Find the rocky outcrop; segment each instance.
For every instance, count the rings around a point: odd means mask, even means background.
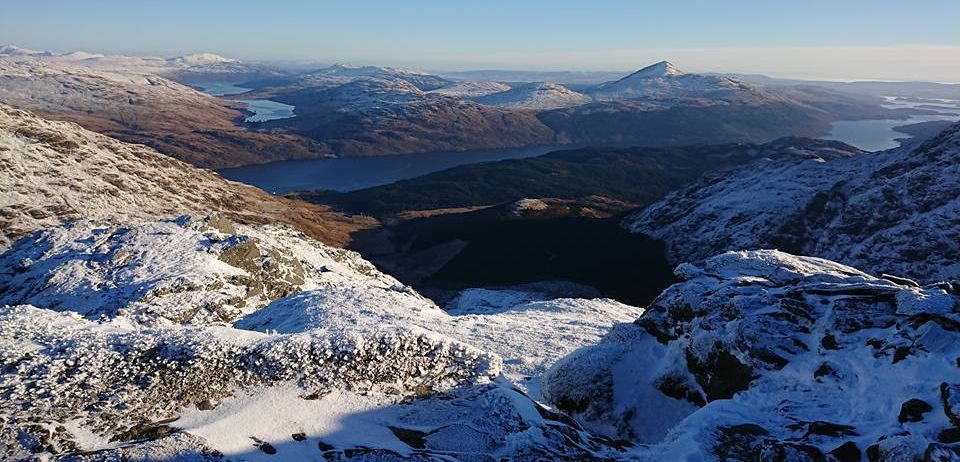
[[[904,148],[837,159],[817,158],[756,163],[723,175],[706,178],[674,193],[626,220],[626,225],[633,231],[647,234],[666,243],[668,256],[673,262],[696,261],[727,250],[775,248],[798,254],[822,257],[861,268],[876,274],[889,273],[927,282],[960,277],[960,184],[956,180],[960,174],[960,125],[956,125],[915,148]]]
[[[957,454],[953,386],[960,377],[955,360],[960,329],[960,293],[956,282],[922,286],[896,278],[878,278],[830,261],[772,251],[730,252],[707,259],[702,265],[681,264],[676,272],[684,280],[665,290],[634,323],[617,326],[601,344],[583,349],[557,363],[543,378],[543,394],[549,402],[583,420],[587,429],[612,437],[657,444],[640,453],[663,461],[696,451],[721,460],[827,460],[828,453],[837,458],[869,453],[872,460],[941,460],[930,454]]]
[[[0,437],[6,445],[6,457],[16,457],[20,451],[60,453],[76,448],[75,435],[68,431],[46,434],[32,430],[70,422],[111,441],[153,440],[177,431],[164,420],[192,404],[221,400],[233,394],[235,389],[294,382],[303,390],[303,395],[329,393],[331,389],[349,387],[356,392],[389,385],[403,395],[429,394],[473,381],[487,381],[499,372],[499,359],[461,343],[421,329],[382,324],[377,333],[361,337],[342,330],[338,335],[268,335],[239,331],[176,327],[145,329],[86,321],[71,313],[58,313],[29,306],[0,308],[0,362],[4,367],[0,387],[4,400],[4,430]],[[14,441],[32,441],[26,435],[35,436],[38,444],[16,445]]]

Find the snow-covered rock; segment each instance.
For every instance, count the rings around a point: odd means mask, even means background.
[[[399,398],[433,393],[474,382],[487,382],[499,372],[499,358],[425,329],[393,325],[378,325],[375,332],[356,333],[348,329],[336,332],[270,335],[234,329],[182,327],[146,328],[85,320],[72,313],[61,313],[25,305],[0,308],[0,364],[5,365],[0,384],[4,395],[2,440],[7,459],[31,452],[64,452],[102,449],[127,442],[161,437],[176,431],[176,415],[189,405],[209,409],[238,391],[276,385],[296,388],[302,401],[337,390],[391,392]]]
[[[778,159],[757,162],[734,171],[705,178],[673,193],[625,221],[627,228],[665,241],[668,258],[675,263],[700,260],[714,254],[730,250],[776,248],[797,254],[817,256],[861,268],[875,274],[891,273],[927,282],[960,277],[960,166],[960,124],[915,147],[849,156],[812,156],[806,159]]]
[[[559,84],[544,82],[539,82],[518,85],[506,91],[487,95],[473,99],[479,103],[498,107],[523,109],[544,110],[572,107],[588,103],[591,99],[587,96],[569,89]]]
[[[955,360],[960,354],[960,282],[922,286],[897,278],[880,279],[831,261],[766,250],[720,254],[699,265],[683,264],[676,271],[683,280],[664,291],[634,323],[619,325],[601,344],[583,349],[558,362],[543,378],[542,392],[548,401],[582,419],[589,431],[650,445],[634,449],[640,460],[827,460],[827,454],[840,460],[860,460],[861,453],[873,460],[955,460],[960,454],[956,436],[960,426],[955,401],[960,372]],[[837,454],[858,454],[849,459]]]
[[[376,320],[373,324],[390,322],[427,328],[447,335],[501,356],[504,360],[506,376],[524,386],[523,381],[539,375],[551,364],[579,347],[597,342],[615,323],[631,321],[643,310],[608,299],[546,298],[534,291],[472,289],[464,292],[446,312],[407,289],[389,290],[343,284],[336,287],[326,287],[279,300],[237,321],[235,327],[266,332],[287,333],[326,330],[335,331],[364,321]],[[391,310],[375,309],[384,306],[395,307]]]

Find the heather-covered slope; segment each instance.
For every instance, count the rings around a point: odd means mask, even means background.
[[[331,153],[324,145],[292,134],[254,131],[236,124],[243,118],[243,105],[214,97],[156,74],[158,72],[195,70],[202,73],[210,70],[202,66],[168,68],[165,60],[160,64],[144,59],[129,57],[102,58],[106,63],[96,60],[74,60],[47,58],[0,58],[0,103],[31,111],[48,118],[75,122],[88,129],[129,142],[148,144],[163,153],[202,167],[216,168],[294,158],[320,157]]]
[[[86,130],[75,124],[44,120],[27,112],[0,105],[0,210],[0,249],[13,239],[39,228],[78,218],[113,218],[125,220],[168,218],[186,213],[219,211],[239,221],[259,223],[278,221],[291,224],[314,237],[333,244],[345,244],[351,231],[373,224],[371,220],[349,218],[319,206],[272,196],[256,188],[224,180],[213,172],[197,168],[160,154],[148,147],[125,143]]]
[[[939,135],[917,146],[845,158],[780,161],[751,165],[725,175],[706,178],[670,195],[627,220],[626,225],[633,231],[646,234],[666,242],[668,257],[674,262],[695,261],[726,250],[753,249],[774,247],[794,253],[822,257],[859,267],[876,274],[891,273],[929,282],[960,275],[960,125],[954,125]]]

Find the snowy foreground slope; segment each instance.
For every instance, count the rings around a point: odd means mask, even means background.
[[[487,289],[467,290],[445,311],[347,250],[328,247],[281,226],[239,226],[217,215],[122,226],[108,222],[84,221],[33,233],[0,256],[0,421],[0,450],[6,460],[41,456],[64,460],[625,460],[890,460],[955,460],[960,457],[960,346],[960,281],[923,286],[891,276],[879,279],[838,263],[774,251],[731,252],[677,268],[682,281],[667,289],[646,311],[602,299],[543,299],[535,292]]]
[[[537,393],[537,376],[549,365],[579,347],[597,342],[614,323],[634,320],[643,311],[608,300],[539,300],[536,295],[488,290],[466,294],[449,314],[349,251],[328,247],[282,226],[239,226],[217,215],[122,226],[106,221],[82,221],[38,232],[17,242],[0,259],[0,394],[3,398],[0,450],[6,460],[37,454],[67,454],[92,460],[122,457],[133,460],[214,459],[249,460],[283,455],[293,461],[427,455],[468,460],[498,455],[535,458],[578,457],[620,451],[611,441],[585,432],[574,422],[539,405],[521,390]]]
[[[665,290],[636,322],[617,326],[600,344],[580,350],[557,363],[542,379],[545,399],[577,417],[591,432],[650,445],[634,447],[633,455],[649,460],[696,460],[845,461],[868,460],[925,461],[960,460],[960,281],[921,287],[904,280],[874,278],[855,269],[821,259],[794,256],[776,251],[730,252],[707,259],[702,265],[681,264],[676,273],[685,280]]]
[[[843,158],[772,161],[749,165],[733,173],[708,178],[677,191],[625,221],[629,228],[664,241],[672,262],[696,261],[727,250],[776,248],[798,254],[822,257],[854,266],[876,274],[891,273],[927,282],[960,276],[960,129],[958,124],[918,146]]]

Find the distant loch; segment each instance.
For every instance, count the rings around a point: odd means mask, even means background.
[[[236,99],[228,98],[229,100],[247,104],[247,110],[253,114],[244,119],[245,122],[252,123],[295,117],[294,106],[270,100],[262,99]],[[193,85],[202,91],[213,96],[223,97],[241,94],[252,90],[251,88],[247,88],[225,83],[215,82],[193,83]]]
[[[909,108],[932,110],[936,114],[913,115],[905,120],[888,119],[876,120],[844,120],[833,122],[830,133],[822,138],[841,141],[867,151],[877,151],[895,148],[900,146],[902,140],[911,136],[895,129],[899,127],[923,122],[938,121],[955,121],[960,119],[960,101],[955,100],[907,98],[887,96],[883,106],[890,109]]]

